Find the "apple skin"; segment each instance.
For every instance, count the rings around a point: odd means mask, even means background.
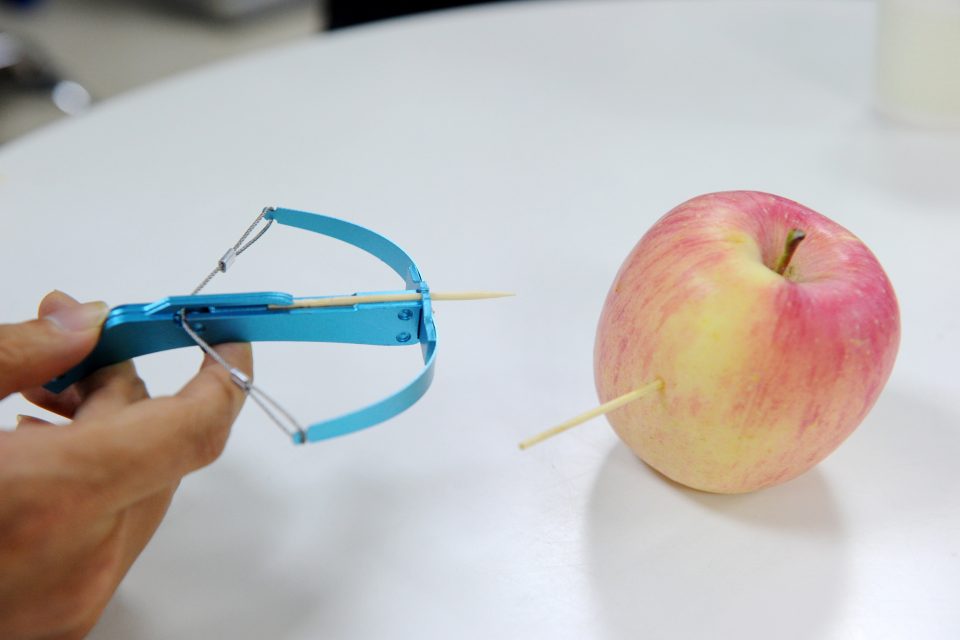
[[[671,210],[647,232],[624,261],[609,292],[600,318],[595,345],[595,379],[600,401],[606,402],[658,378],[664,382],[660,391],[607,414],[617,435],[646,463],[674,481],[699,490],[720,493],[742,493],[782,483],[810,469],[838,447],[862,421],[875,402],[892,370],[900,339],[899,307],[892,287],[877,259],[857,237],[831,220],[791,200],[760,192],[738,191],[701,195]],[[782,277],[772,269],[784,250],[787,233],[796,227],[806,233]]]

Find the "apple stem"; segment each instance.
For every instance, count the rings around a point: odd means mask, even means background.
[[[607,402],[597,407],[568,420],[552,428],[542,432],[519,443],[519,448],[523,450],[590,420],[595,417],[608,413],[625,405],[648,395],[663,388],[664,384],[661,378],[657,378],[656,380]]]
[[[783,276],[796,250],[800,243],[806,236],[805,232],[800,229],[793,228],[788,232],[784,250],[780,257],[774,270],[778,274]]]

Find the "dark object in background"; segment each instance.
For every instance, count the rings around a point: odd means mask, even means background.
[[[48,95],[52,103],[64,114],[71,115],[81,112],[89,106],[92,100],[88,91],[78,83],[63,77],[38,46],[31,43],[22,37],[16,36],[8,32],[0,31],[0,96],[10,92],[34,92]]]
[[[309,0],[149,0],[160,8],[173,6],[188,13],[192,13],[202,17],[210,18],[221,21],[226,21],[255,18],[266,14],[272,11],[278,11],[291,6],[304,4]]]
[[[380,0],[327,0],[323,5],[327,29],[332,30],[384,19],[417,13],[504,0],[395,0],[387,2]]]

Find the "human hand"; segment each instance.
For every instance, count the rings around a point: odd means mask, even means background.
[[[131,361],[102,369],[56,396],[38,386],[80,362],[94,347],[108,308],[100,302],[83,305],[55,290],[41,301],[38,320],[0,327],[0,399],[18,390],[35,404],[72,420],[69,426],[57,427],[39,419],[20,417],[16,431],[0,431],[0,637],[7,639],[50,638],[81,638],[90,632],[121,580],[160,524],[181,478],[219,457],[245,396],[222,367],[206,356],[197,375],[173,397],[150,399]],[[252,375],[251,348],[245,343],[215,347],[227,361]]]

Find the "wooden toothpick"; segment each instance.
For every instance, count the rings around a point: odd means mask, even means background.
[[[415,292],[398,294],[381,294],[342,296],[319,298],[307,298],[296,300],[292,305],[270,305],[269,309],[317,308],[351,306],[359,304],[393,302],[417,301],[422,299],[422,294]],[[488,299],[513,296],[513,293],[488,291],[471,291],[467,292],[438,293],[430,292],[430,298],[434,301],[459,301]]]
[[[595,417],[608,413],[625,405],[648,395],[663,388],[663,381],[658,378],[652,382],[618,397],[599,406],[525,440],[519,443],[519,448],[523,450],[590,420]]]

